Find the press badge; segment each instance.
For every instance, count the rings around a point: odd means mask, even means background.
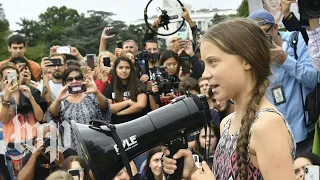
[[[284,91],[282,85],[278,85],[280,86],[277,86],[271,89],[273,98],[276,105],[281,104],[286,102],[285,96],[284,95]]]

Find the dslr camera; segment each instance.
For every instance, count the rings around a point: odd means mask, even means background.
[[[299,11],[300,15],[300,19],[311,19],[320,18],[320,0],[299,0],[298,3]]]
[[[177,80],[175,76],[171,76],[167,75],[167,74],[166,70],[165,72],[166,66],[159,66],[161,67],[156,67],[155,76],[153,78],[157,84],[158,88],[159,88],[159,92],[160,94],[164,93],[165,94],[169,93],[173,93],[178,89],[179,83],[180,82],[176,82]]]

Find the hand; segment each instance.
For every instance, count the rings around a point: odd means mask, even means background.
[[[5,80],[4,83],[3,96],[4,94],[4,101],[9,101],[10,99],[11,94],[17,89],[18,85],[17,83],[15,86],[12,86],[12,80],[8,81],[9,80]]]
[[[281,4],[281,8],[283,15],[284,13],[284,18],[287,18],[289,16],[290,12],[290,7],[292,3],[296,2],[296,0],[282,0]]]
[[[273,42],[273,44],[274,48],[270,49],[271,55],[271,61],[275,62],[277,64],[283,64],[285,60],[286,60],[288,56],[286,52],[282,49],[283,48],[277,45],[277,44]]]
[[[70,94],[67,94],[68,89],[68,85],[67,85],[63,87],[59,93],[56,98],[56,100],[61,101],[67,98]]]
[[[31,91],[29,87],[25,85],[21,85],[20,84],[19,89],[23,94],[25,96],[29,99],[32,97],[33,97],[31,93]]]
[[[155,19],[152,25],[152,26],[154,29],[158,29],[160,22],[160,18],[158,17],[159,18]]]
[[[86,74],[89,78],[93,78],[94,74],[94,70],[92,70],[88,65],[86,68]]]
[[[93,79],[93,77],[88,77],[90,76],[86,75],[86,79],[84,84],[85,84],[87,88],[87,92],[86,90],[85,94],[91,94],[89,93],[96,94],[99,92],[97,87]]]
[[[181,17],[185,19],[188,23],[191,21],[192,21],[190,15],[188,11],[184,6],[183,9],[184,10],[181,14]]]
[[[119,58],[123,49],[119,48],[116,48],[115,50],[115,54],[116,58]]]
[[[42,152],[46,151],[45,150],[44,144],[43,143],[43,139],[39,138],[38,137],[35,141],[34,147],[32,151],[33,154],[32,155],[36,157],[38,157],[41,153]]]
[[[184,159],[184,166],[182,176],[183,179],[189,179],[193,173],[197,170],[191,151],[186,149],[180,149],[173,157],[173,159],[166,157],[166,156],[170,155],[170,151],[168,149],[164,149],[163,154],[164,152],[163,163],[163,169],[166,174],[173,174],[174,172],[177,168],[176,163],[178,162],[175,160],[179,159],[183,157]]]
[[[163,98],[171,100],[177,97],[175,94],[171,93],[167,93]]]
[[[48,57],[43,57],[45,58],[42,58],[41,64],[40,64],[43,75],[47,75],[48,73],[49,66],[53,64],[49,59],[48,61]]]
[[[101,79],[103,83],[106,83],[109,79],[109,75],[111,72],[111,67],[102,67],[100,72],[102,75],[102,79]]]
[[[190,42],[192,41],[187,41],[187,46],[186,44],[185,50],[186,54],[190,56],[191,57],[195,54],[192,43]]]
[[[191,178],[191,180],[214,180],[216,179],[213,173],[210,168],[205,161],[202,161],[202,168],[197,169],[192,175]]]
[[[158,85],[155,83],[153,85],[152,83],[152,88],[151,89],[153,93],[158,93],[159,91]]]
[[[185,49],[187,45],[187,44],[186,40],[184,40],[180,39],[180,41],[179,39],[177,43],[176,43],[174,48],[176,53],[178,53],[178,55],[183,51],[181,50],[185,50]]]
[[[77,48],[73,47],[70,47],[71,51],[70,49],[70,55],[75,56],[73,57],[77,57],[81,56],[81,55]],[[79,59],[78,58],[78,60],[79,60]]]
[[[57,48],[61,46],[55,45],[57,46],[52,46],[50,49],[50,54],[49,52],[50,55],[57,52]]]
[[[27,69],[23,69],[23,67],[20,67],[19,72],[20,72],[19,77],[19,84],[21,85],[29,83],[31,79],[31,71],[30,73],[29,69],[25,68]]]
[[[148,81],[149,80],[149,76],[147,74],[143,74],[140,78],[140,82],[141,81],[144,83]]]
[[[113,27],[105,27],[101,35],[101,39],[104,40],[110,39],[111,38],[115,36],[114,34],[109,36],[107,35],[107,31],[111,31],[109,30],[113,29]]]

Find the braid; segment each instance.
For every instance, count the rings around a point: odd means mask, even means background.
[[[247,170],[249,162],[247,158],[248,158],[248,148],[249,142],[248,140],[250,128],[255,118],[256,113],[258,110],[260,101],[264,95],[267,87],[269,83],[268,79],[263,82],[258,82],[255,86],[251,92],[252,97],[251,99],[245,107],[244,115],[243,116],[241,120],[241,125],[239,137],[238,136],[237,143],[236,151],[237,153],[237,163],[239,170],[238,169],[239,175],[241,180],[243,180],[247,179]]]

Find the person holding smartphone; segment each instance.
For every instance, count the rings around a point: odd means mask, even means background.
[[[110,106],[106,98],[99,92],[97,87],[94,82],[93,78],[85,77],[80,68],[79,67],[71,66],[64,73],[62,77],[62,81],[64,86],[55,99],[49,108],[48,115],[48,121],[52,120],[57,123],[67,121],[69,124],[71,120],[75,120],[77,123],[88,124],[93,119],[97,119],[102,121],[111,122],[111,115]],[[65,142],[62,131],[61,137],[65,145],[65,143],[70,145],[77,150],[78,155],[82,157],[83,155],[79,145],[80,144],[71,129],[72,134],[71,138],[71,142]]]
[[[111,72],[115,59],[116,59],[114,55],[108,51],[101,51],[98,56],[98,62],[97,66],[94,70],[94,74],[93,77],[95,82],[97,86],[99,91],[102,93],[105,87],[109,84],[110,84],[112,79]]]
[[[47,104],[41,96],[40,91],[33,87],[28,85],[18,85],[19,77],[19,72],[15,64],[9,62],[1,65],[0,70],[0,77],[1,81],[4,85],[3,91],[0,94],[0,121],[3,125],[3,138],[5,142],[6,146],[5,158],[6,162],[11,178],[12,179],[16,178],[17,175],[21,169],[22,160],[26,153],[21,152],[15,147],[15,143],[25,143],[30,141],[37,136],[37,129],[35,126],[32,130],[32,132],[24,130],[20,127],[26,123],[33,127],[38,122],[42,122],[44,113],[47,108]],[[15,128],[20,130],[20,137],[17,136],[18,132],[15,132]],[[20,124],[16,124],[18,120]],[[13,83],[14,80],[17,83]]]
[[[83,180],[93,180],[94,178],[91,171],[89,166],[85,160],[78,156],[70,156],[64,160],[62,165],[62,169],[66,171],[70,174],[71,174],[74,179]]]

